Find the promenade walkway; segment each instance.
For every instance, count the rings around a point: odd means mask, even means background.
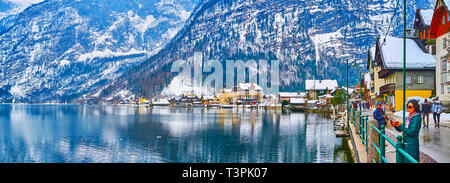
[[[434,122],[430,114],[429,128],[422,128],[419,134],[419,141],[421,154],[421,158],[429,159],[430,158],[435,161],[445,163],[450,163],[450,121],[442,121],[440,125],[441,128],[435,128]],[[394,136],[401,134],[388,125],[387,131]],[[392,114],[393,113],[388,113],[388,116],[392,119],[399,121],[401,120],[401,116],[397,116]]]

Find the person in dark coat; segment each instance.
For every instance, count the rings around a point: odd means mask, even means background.
[[[424,127],[428,128],[429,122],[429,115],[431,111],[431,106],[429,102],[425,99],[423,104],[422,105],[422,119],[423,117],[422,121],[424,126],[422,127],[426,128]],[[425,121],[425,117],[426,119],[426,124]]]
[[[377,102],[376,107],[376,109],[373,113],[373,118],[378,121],[378,129],[382,129],[381,128],[382,125],[386,125],[385,116],[383,113],[382,108],[382,104],[381,102]]]
[[[400,122],[391,122],[391,125],[395,127],[396,130],[400,132],[404,132],[405,136],[405,140],[404,138],[406,144],[405,151],[410,155],[416,160],[420,162],[419,139],[419,134],[421,127],[421,121],[422,119],[420,115],[420,107],[419,103],[415,100],[412,100],[407,103],[407,109],[409,113],[408,117],[407,118],[403,124]]]

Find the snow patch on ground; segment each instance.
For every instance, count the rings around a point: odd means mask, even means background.
[[[102,51],[97,51],[97,50],[90,53],[81,54],[78,58],[78,61],[85,61],[90,60],[94,58],[107,58],[119,56],[123,56],[136,54],[140,54],[145,53],[143,54],[148,54],[147,52],[143,51],[139,51],[134,48],[127,52],[114,52],[108,49],[106,49]]]
[[[444,122],[450,122],[450,114],[448,113],[441,113],[440,120]],[[393,114],[397,117],[401,119],[403,115],[403,110],[401,110],[396,112]],[[431,121],[432,123],[433,115],[431,112],[429,116],[430,118],[430,123]],[[410,114],[407,112],[406,111],[405,116],[407,116]]]
[[[320,60],[320,50],[324,47],[332,47],[336,48],[342,45],[342,44],[343,43],[339,42],[339,38],[343,38],[343,36],[340,31],[338,31],[334,32],[321,34],[315,34],[314,36],[310,36],[311,39],[314,44],[315,49],[316,63]]]
[[[204,87],[199,86],[195,86],[191,84],[190,80],[188,80],[184,79],[181,75],[175,76],[168,86],[163,89],[161,93],[162,95],[171,96],[176,96],[181,95],[185,92],[193,92],[197,95],[209,95],[213,93],[214,92],[212,89]]]

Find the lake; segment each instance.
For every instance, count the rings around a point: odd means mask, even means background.
[[[333,129],[333,121],[324,114],[308,113],[292,113],[273,110],[253,110],[186,108],[158,107],[149,108],[134,106],[62,105],[0,104],[0,162],[15,163],[26,163],[30,162],[55,163],[65,162],[72,163],[108,162],[171,163],[177,162],[184,163],[192,162],[197,163],[219,162],[234,163],[337,163],[352,162],[350,151],[345,139],[335,137]]]

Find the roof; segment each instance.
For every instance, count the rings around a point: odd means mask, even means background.
[[[308,90],[332,90],[338,87],[338,85],[337,80],[306,80],[305,83],[305,89]]]
[[[206,100],[214,100],[214,96],[204,96],[202,97]]]
[[[383,64],[385,68],[390,69],[403,69],[403,38],[399,38],[388,36],[387,35],[385,43],[381,38],[380,43]],[[425,53],[419,45],[411,38],[407,38],[406,43],[406,65],[407,69],[416,69],[435,68],[436,63],[434,58],[431,54]]]
[[[370,57],[371,61],[374,61],[375,60],[376,48],[377,47],[371,47],[369,50]]]
[[[319,96],[319,98],[333,98],[333,96],[329,94],[324,94],[326,95]]]
[[[262,86],[261,88],[258,84],[254,83],[239,83],[238,87],[243,90],[247,90],[252,87],[254,87],[255,90],[262,90]]]
[[[445,5],[446,5],[447,9],[449,9],[450,5],[450,0],[443,0]]]
[[[291,98],[290,101],[291,104],[304,104],[306,102],[305,99],[297,98]]]
[[[370,73],[365,73],[364,76],[364,78],[366,89],[370,89],[371,85],[371,78]]]
[[[425,25],[431,25],[432,20],[434,12],[434,10],[432,9],[426,9],[422,10],[419,10],[419,12],[423,20]]]
[[[293,97],[302,98],[306,97],[306,93],[300,92],[281,92],[279,93],[280,97],[284,98],[287,97],[291,98]]]

